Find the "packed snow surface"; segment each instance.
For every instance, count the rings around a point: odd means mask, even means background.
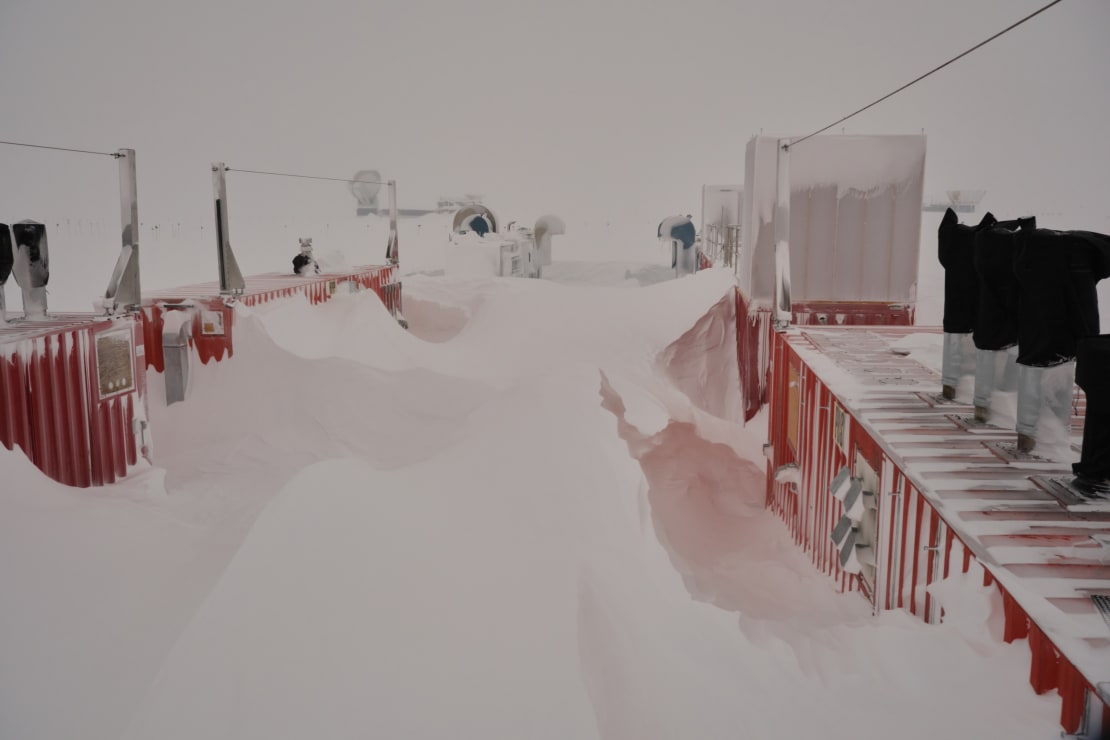
[[[1057,734],[1058,699],[1035,696],[1028,685],[1029,651],[1000,641],[1001,605],[995,593],[957,576],[938,587],[948,620],[933,628],[900,611],[874,617],[859,594],[839,594],[796,547],[782,522],[763,509],[765,465],[760,424],[738,427],[734,348],[729,333],[733,276],[719,269],[661,283],[658,264],[560,262],[558,240],[548,281],[409,274],[404,289],[410,333],[399,329],[373,294],[344,295],[316,308],[297,298],[238,313],[234,358],[194,368],[187,401],[165,408],[158,374],[149,375],[156,462],[103,489],[73,490],[46,480],[18,450],[0,452],[0,738],[499,738],[606,739],[1048,737]]]

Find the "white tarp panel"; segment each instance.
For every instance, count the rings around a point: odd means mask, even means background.
[[[790,252],[792,300],[797,301],[865,301],[914,302],[916,289],[926,137],[917,135],[831,136],[816,136],[790,148]],[[773,298],[774,264],[777,137],[759,136],[748,141],[745,174],[742,252],[738,271],[741,288],[749,297],[768,301]]]

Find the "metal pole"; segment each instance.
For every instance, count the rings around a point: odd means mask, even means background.
[[[141,288],[139,266],[139,227],[137,199],[136,157],[133,149],[118,149],[121,216],[121,251],[105,294],[105,306],[110,314],[116,314],[141,303]]]
[[[701,215],[699,232],[701,236],[701,248],[709,257],[715,261],[720,258],[712,252],[709,238],[706,228],[707,221],[706,216],[706,198],[707,186],[703,183],[701,194]]]
[[[396,196],[396,185],[395,180],[388,180],[390,223],[389,241],[387,247],[387,261],[391,264],[399,264],[398,230],[397,225],[398,214]]]
[[[774,317],[775,330],[782,331],[792,323],[792,307],[790,281],[789,227],[790,211],[789,149],[787,143],[780,139],[777,144],[777,196],[774,216],[776,245],[775,250],[775,263],[776,275],[774,287]]]
[[[216,161],[212,166],[218,258],[219,281],[221,294],[241,294],[245,289],[245,284],[230,244],[228,232],[228,217],[226,187],[226,164]]]

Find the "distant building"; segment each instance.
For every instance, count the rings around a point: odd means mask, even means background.
[[[478,194],[465,194],[461,196],[441,196],[437,202],[436,210],[441,212],[450,211],[456,211],[464,207],[482,205],[482,200],[483,196]]]
[[[923,212],[943,212],[950,208],[957,213],[973,213],[985,194],[986,190],[951,190],[946,192],[946,199],[933,199],[923,204]]]

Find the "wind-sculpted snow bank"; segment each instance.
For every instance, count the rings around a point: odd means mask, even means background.
[[[459,333],[465,326],[470,317],[463,309],[423,299],[410,298],[405,301],[404,311],[410,333],[424,341],[433,342],[448,341]]]
[[[733,420],[741,418],[742,404],[736,348],[736,318],[735,297],[730,293],[723,297],[685,333],[665,349],[660,358],[660,363],[668,380],[689,397],[696,407],[721,418]]]
[[[755,447],[754,440],[740,432],[726,443],[701,436],[696,423],[671,419],[649,434],[628,421],[630,411],[621,393],[603,375],[601,387],[602,406],[616,416],[619,434],[644,471],[654,529],[694,597],[755,617],[785,617],[779,606],[807,609],[805,594],[827,590],[798,575],[813,570],[765,509],[765,472],[760,460],[745,457],[741,450]]]
[[[426,342],[404,330],[375,295],[365,296],[361,294],[337,295],[324,304],[312,305],[306,300],[297,298],[269,303],[251,309],[239,308],[239,314],[257,322],[258,326],[277,346],[294,355],[308,359],[336,358],[353,361],[360,365],[383,371],[402,371],[427,365],[428,348]]]
[[[383,467],[399,467],[427,457],[458,438],[457,425],[486,395],[480,383],[413,366],[401,356],[414,340],[396,327],[374,295],[360,294],[357,300],[336,301],[336,307],[309,307],[304,300],[291,300],[274,307],[273,313],[242,311],[236,322],[236,361],[196,366],[187,403],[170,406],[152,404],[152,422],[158,432],[156,461],[170,470],[171,483],[212,473],[213,481],[236,470],[251,469],[249,489],[262,489],[280,484],[302,466],[338,455],[356,455]],[[372,359],[377,366],[345,359],[344,354]],[[329,325],[329,316],[341,326]],[[422,424],[410,423],[415,416]]]
[[[1022,646],[1002,644],[999,630],[1000,600],[994,590],[955,576],[935,588],[949,617],[944,625],[929,627],[900,611],[871,616],[869,605],[856,594],[836,594],[825,577],[814,569],[780,521],[764,508],[764,466],[750,435],[722,433],[720,425],[706,425],[704,416],[667,413],[668,401],[649,396],[626,382],[615,384],[603,375],[601,385],[602,406],[615,416],[618,433],[642,469],[647,487],[648,514],[658,539],[693,597],[736,613],[740,644],[712,637],[720,652],[712,657],[731,656],[713,669],[711,657],[699,656],[700,679],[717,670],[711,686],[698,687],[732,707],[732,729],[720,729],[721,712],[710,710],[674,726],[672,737],[697,726],[691,737],[734,737],[738,729],[744,737],[858,737],[855,717],[869,716],[868,736],[909,738],[1046,736],[1056,731],[1053,699],[1034,696],[1022,680],[1029,662]],[[590,605],[603,592],[599,588],[583,593],[581,609],[599,614],[586,637],[596,654],[583,662],[587,672],[604,675],[606,687],[617,681],[634,684],[647,659],[636,655],[622,618],[610,608]],[[615,710],[628,704],[627,692],[594,691],[603,737],[652,737],[643,714]],[[674,636],[665,631],[657,652],[665,654]],[[634,587],[609,581],[606,588],[625,591]],[[702,645],[694,643],[681,648],[696,654]],[[682,687],[687,692],[697,683],[693,678]],[[781,702],[785,696],[796,702],[792,707]]]

